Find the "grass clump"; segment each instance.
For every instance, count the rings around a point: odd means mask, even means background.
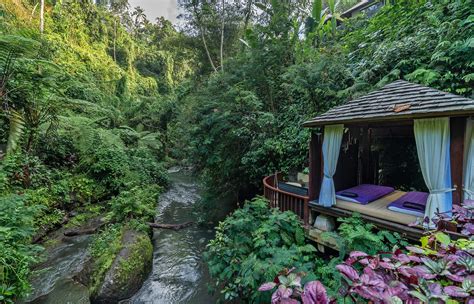
[[[123,229],[117,224],[108,226],[103,231],[96,235],[90,247],[90,251],[93,259],[92,272],[90,279],[89,289],[91,294],[96,293],[107,272],[110,268],[116,256],[122,248]]]

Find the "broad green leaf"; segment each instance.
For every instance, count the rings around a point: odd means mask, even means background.
[[[446,234],[441,232],[437,232],[435,236],[437,240],[438,241],[442,244],[445,245],[449,245],[451,240],[449,236],[449,235]]]
[[[312,17],[314,20],[318,25],[321,19],[322,7],[322,0],[314,0],[313,2],[312,13]]]
[[[429,240],[429,236],[424,236],[420,238],[421,245],[424,249],[425,248],[428,246]]]

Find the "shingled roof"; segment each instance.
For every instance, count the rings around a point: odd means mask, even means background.
[[[330,124],[347,123],[381,122],[388,120],[396,120],[435,117],[469,115],[474,114],[474,100],[464,97],[448,93],[431,88],[401,80],[399,80],[385,86],[362,97],[358,98],[336,107],[323,114],[316,117],[311,120],[304,123],[303,126],[309,127],[326,125]]]

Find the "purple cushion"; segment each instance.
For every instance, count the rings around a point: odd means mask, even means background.
[[[474,204],[474,200],[472,200],[466,199],[465,201],[464,199],[464,204],[465,204],[469,206],[473,206]]]
[[[367,204],[380,198],[393,192],[395,188],[391,187],[383,186],[367,184],[362,184],[345,190],[343,190],[336,192],[336,195],[349,198],[361,204]]]
[[[426,206],[427,199],[430,194],[423,192],[419,192],[413,191],[415,192],[409,192],[402,196],[398,199],[388,205],[388,208],[393,207],[404,210],[419,212],[423,214]]]

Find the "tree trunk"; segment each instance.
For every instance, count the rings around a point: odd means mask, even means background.
[[[177,230],[190,226],[194,224],[194,222],[184,222],[186,223],[176,224],[168,224],[152,223],[148,223],[148,226],[152,228],[171,229]]]
[[[114,62],[116,62],[116,44],[117,28],[117,20],[115,16],[114,18],[114,32],[113,49],[113,54]]]
[[[203,29],[201,26],[201,35],[203,43],[207,56],[214,71],[217,72],[217,69],[213,62],[212,58],[208,49],[208,48],[204,35]]]
[[[41,1],[40,4],[40,33],[42,34],[44,31],[44,4],[45,4],[44,0],[39,0]]]
[[[245,33],[248,27],[248,23],[249,24],[252,12],[253,0],[248,0],[247,7],[247,12],[245,17],[244,26],[244,33]]]
[[[196,21],[199,27],[200,32],[204,47],[209,61],[214,71],[217,72],[217,69],[213,61],[208,48],[204,33],[204,29],[201,22],[196,4],[194,4],[193,7],[193,11],[196,18]]]
[[[220,51],[220,55],[221,71],[224,72],[223,52],[224,44],[224,36],[225,18],[225,0],[222,0],[222,7],[221,20],[222,18],[221,27],[221,32]]]

